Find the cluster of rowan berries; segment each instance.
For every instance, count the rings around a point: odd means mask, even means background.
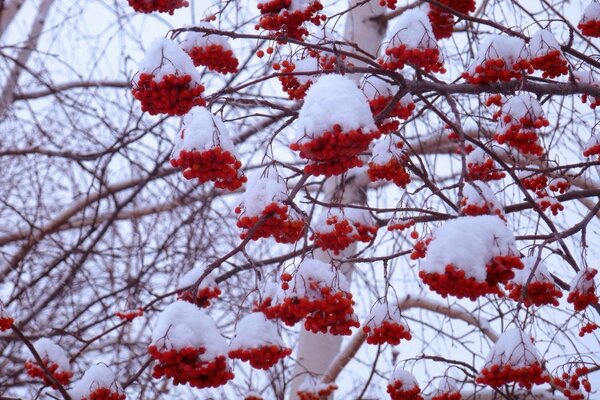
[[[406,64],[422,69],[427,73],[433,72],[436,73],[444,73],[447,71],[444,67],[439,48],[408,48],[405,44],[401,44],[396,47],[388,47],[384,53],[389,57],[387,60],[378,60],[379,64],[384,68],[390,70],[403,69]]]
[[[588,271],[586,271],[581,279],[585,281],[590,281],[593,283],[590,285],[582,285],[588,288],[582,291],[576,288],[569,293],[567,300],[568,302],[573,304],[575,311],[582,311],[586,309],[589,305],[598,303],[599,299],[595,292],[595,285],[593,282],[594,278],[598,272],[597,269],[591,269]]]
[[[368,176],[371,181],[383,180],[387,180],[392,182],[396,185],[403,188],[410,183],[411,179],[406,169],[400,159],[394,157],[384,164],[377,164],[373,162],[368,162]]]
[[[500,365],[496,364],[483,368],[480,374],[476,379],[476,383],[487,385],[496,388],[509,383],[518,383],[519,386],[531,389],[532,385],[538,385],[546,383],[550,381],[549,375],[545,373],[542,367],[537,361],[529,365],[516,368],[509,364]]]
[[[377,123],[377,125],[381,133],[385,134],[397,131],[400,123],[392,118],[408,119],[415,108],[415,104],[411,101],[410,103],[404,103],[401,101],[397,101],[392,109],[387,114],[383,120]],[[384,111],[388,105],[393,100],[393,96],[379,96],[369,100],[369,106],[374,117]]]
[[[295,243],[301,238],[305,230],[305,222],[299,219],[292,219],[288,214],[288,206],[274,202],[266,206],[259,216],[249,216],[241,214],[237,223],[238,227],[249,231],[257,224],[260,219],[264,218],[263,222],[253,233],[251,239],[256,240],[261,238],[274,237],[277,243]],[[236,207],[235,212],[238,214],[242,213],[242,207]],[[241,239],[245,239],[247,235],[247,231],[239,235]]]
[[[488,202],[482,205],[470,203],[468,197],[463,197],[460,202],[461,209],[460,210],[463,215],[471,216],[488,215],[496,215],[505,220],[505,217],[502,210],[498,208],[494,208],[495,204],[492,202]]]
[[[350,335],[352,327],[358,328],[360,324],[354,314],[352,294],[342,290],[333,291],[331,287],[321,287],[322,298],[313,300],[313,311],[306,317],[304,326],[306,330],[316,333],[329,333],[333,335]]]
[[[554,49],[543,55],[535,57],[530,60],[531,66],[536,70],[542,71],[542,78],[556,78],[562,75],[568,75],[568,64],[566,59],[562,55],[561,51],[558,49]]]
[[[397,1],[398,0],[379,0],[380,7],[381,6],[387,6],[389,9],[394,10],[396,9]]]
[[[261,17],[258,24],[255,27],[256,30],[263,29],[271,31],[274,35],[279,35],[294,39],[301,40],[308,34],[308,30],[304,26],[304,22],[311,22],[316,25],[320,25],[322,21],[326,21],[326,16],[319,13],[324,8],[320,1],[316,0],[311,1],[303,10],[288,11],[292,0],[271,0],[260,2],[257,6],[261,13]]]
[[[584,36],[593,37],[600,37],[600,20],[591,19],[584,22],[580,22],[577,26],[577,27],[581,32]]]
[[[218,298],[222,293],[220,289],[216,286],[207,286],[198,289],[195,297],[190,290],[186,290],[179,293],[177,297],[179,301],[180,300],[186,301],[195,305],[200,308],[205,308],[211,305],[211,301],[209,300]]]
[[[536,202],[542,211],[545,211],[549,209],[554,216],[558,215],[559,212],[564,210],[564,206],[555,198],[548,196],[546,191],[539,193],[535,193],[539,196],[537,197]]]
[[[293,326],[313,311],[313,305],[311,301],[304,297],[285,297],[281,302],[274,304],[272,298],[266,297],[259,303],[255,304],[253,311],[258,311],[263,313],[267,319],[278,319],[288,326]]]
[[[586,157],[590,157],[596,155],[600,155],[600,144],[595,144],[587,148],[583,151],[583,155]]]
[[[59,370],[59,365],[45,358],[41,360],[48,371],[54,378],[58,382],[62,385],[67,385],[74,374],[70,371]],[[40,366],[36,361],[31,360],[27,360],[24,365],[26,371],[29,376],[33,378],[39,378],[43,380],[44,384],[50,386],[54,389],[57,389],[56,385],[54,385],[46,375]]]
[[[88,396],[76,400],[126,400],[126,395],[122,392],[114,391],[109,388],[104,387],[100,387],[90,392]]]
[[[227,150],[224,151],[220,146],[216,146],[210,149],[202,151],[193,150],[189,151],[185,150],[181,150],[177,157],[170,160],[172,166],[183,171],[184,178],[189,180],[197,178],[200,183],[211,181],[215,183],[215,187],[232,191],[236,190],[246,182],[247,178],[240,173],[241,163],[232,153]]]
[[[594,109],[599,106],[600,106],[600,97],[593,97],[591,102],[590,103],[590,108]],[[586,103],[589,97],[590,96],[586,93],[584,93],[583,95],[582,93],[581,99],[582,103]]]
[[[522,131],[519,124],[513,124],[502,133],[495,133],[494,138],[500,145],[505,143],[509,146],[519,151],[524,154],[529,154],[539,156],[543,154],[543,148],[538,142],[539,137],[537,133],[533,131]]]
[[[226,356],[222,355],[216,357],[210,361],[204,361],[199,357],[206,352],[205,348],[194,348],[188,347],[178,350],[174,349],[163,351],[159,350],[156,346],[153,345],[148,347],[151,357],[157,361],[153,371],[153,377],[157,379],[165,376],[172,379],[175,385],[186,384],[196,388],[204,388],[221,386],[234,377],[233,373],[228,369]]]
[[[467,170],[468,178],[473,181],[479,180],[480,181],[486,182],[503,179],[506,175],[504,172],[498,170],[495,165],[494,161],[490,158],[486,158],[483,162],[471,162],[467,164]]]
[[[244,400],[262,400],[264,399],[260,396],[253,394],[249,394],[244,397]]]
[[[504,256],[495,256],[486,266],[486,281],[491,285],[505,284],[514,277],[514,269],[523,269],[524,265],[519,256],[513,256],[508,255]]]
[[[410,219],[402,220],[394,219],[390,221],[390,222],[387,226],[387,231],[392,231],[397,230],[402,231],[416,225],[416,221],[414,219]]]
[[[432,27],[432,31],[437,41],[438,40],[451,37],[453,32],[453,28],[455,20],[453,15],[433,5],[430,5],[428,14],[427,14]]]
[[[185,0],[128,0],[129,5],[137,12],[143,13],[160,12],[166,12],[173,16],[174,11],[177,9],[189,6],[189,2]]]
[[[392,400],[423,400],[423,397],[420,395],[421,391],[419,387],[415,386],[411,388],[406,390],[402,388],[403,384],[402,380],[396,380],[387,385],[387,392]]]
[[[282,90],[288,94],[288,98],[292,100],[300,100],[304,98],[308,89],[309,89],[313,82],[311,79],[301,84],[295,75],[280,75],[278,78],[282,86]],[[285,59],[281,64],[277,63],[273,64],[273,69],[279,71],[283,74],[292,74],[296,68],[295,64]]]
[[[437,273],[428,273],[424,271],[419,271],[419,276],[424,283],[430,287],[430,289],[439,294],[445,298],[449,295],[455,296],[460,299],[465,298],[475,301],[478,297],[489,294],[497,294],[501,297],[502,293],[497,285],[485,281],[481,282],[471,277],[465,277],[465,271],[450,264],[445,266],[445,271],[443,274]]]
[[[292,353],[292,349],[283,347],[276,345],[265,345],[251,348],[231,350],[228,354],[231,359],[239,359],[250,364],[253,368],[266,370],[270,368],[280,360]]]
[[[417,241],[413,247],[413,251],[411,253],[410,257],[412,260],[416,260],[421,258],[425,258],[427,249],[427,247],[432,240],[432,237],[427,237],[427,238],[420,240]]]
[[[599,328],[599,327],[596,323],[590,322],[582,326],[579,332],[579,336],[582,337],[589,333],[591,333],[595,330]]]
[[[412,336],[407,327],[400,323],[393,321],[383,320],[379,326],[372,327],[368,325],[364,326],[363,330],[367,335],[366,343],[376,345],[387,343],[393,345],[398,345],[402,339],[411,340]]]
[[[565,371],[560,377],[555,377],[550,381],[560,389],[564,396],[569,400],[584,400],[586,396],[581,391],[582,387],[585,392],[590,393],[592,389],[590,381],[586,377],[589,372],[588,367],[582,366],[584,367],[577,367],[572,375]]]
[[[548,179],[544,174],[540,173],[534,173],[527,170],[519,180],[523,187],[529,190],[536,192],[543,192],[548,184]],[[528,173],[525,177],[525,173]]]
[[[334,383],[330,383],[326,385],[319,385],[312,390],[304,389],[298,390],[297,394],[300,400],[324,400],[329,398],[338,387]]]
[[[164,114],[181,116],[189,112],[192,107],[197,106],[203,106],[207,103],[200,96],[204,91],[204,86],[192,82],[192,77],[189,75],[177,75],[173,74],[165,75],[158,83],[154,79],[154,75],[147,73],[141,73],[138,80],[132,90],[133,96],[141,102],[142,111],[147,112],[151,115]]]
[[[570,182],[566,179],[562,178],[557,178],[552,180],[551,180],[548,185],[548,189],[553,192],[563,194],[567,192],[571,186]]]
[[[119,311],[115,312],[115,316],[122,320],[129,321],[131,321],[137,317],[142,316],[144,312],[142,308],[138,308],[136,309],[123,311]]]
[[[299,143],[292,143],[289,148],[300,153],[300,157],[311,161],[313,161],[304,167],[304,171],[315,176],[323,175],[327,177],[344,173],[350,168],[362,166],[362,162],[358,156],[361,152],[367,150],[371,141],[380,137],[381,133],[377,130],[370,132],[364,132],[360,129],[343,132],[340,124],[335,124],[331,130],[325,132],[309,141]]]
[[[533,305],[538,306],[549,304],[553,304],[556,308],[559,304],[558,299],[562,297],[562,293],[553,282],[543,280],[538,281],[531,281],[525,288],[523,285],[512,282],[506,283],[506,288],[509,292],[508,297],[515,301],[519,301],[523,298],[523,303],[527,308]]]
[[[373,241],[378,229],[378,225],[370,226],[364,225],[357,221],[350,221],[346,219],[342,219],[336,215],[332,215],[326,219],[326,224],[335,228],[330,231],[315,231],[310,238],[315,240],[315,245],[324,250],[332,250],[336,255],[355,242],[361,242],[368,243]]]
[[[221,44],[212,44],[204,46],[197,46],[193,47],[187,51],[195,66],[205,66],[210,70],[224,74],[237,72],[237,69],[239,62],[231,49],[225,49]]]
[[[14,319],[10,317],[6,316],[1,316],[0,314],[0,332],[7,331],[5,330],[11,329],[12,326],[14,322]]]
[[[452,391],[450,392],[445,392],[437,394],[431,397],[431,400],[461,400],[462,398],[460,392],[456,391]]]
[[[467,14],[476,10],[476,0],[440,0],[439,2],[444,5],[458,12],[463,14]]]
[[[497,82],[506,82],[512,79],[518,79],[522,77],[524,71],[530,73],[534,72],[528,60],[520,60],[512,65],[507,65],[505,60],[499,58],[497,59],[487,59],[481,64],[476,66],[473,73],[465,72],[462,73],[462,77],[470,83],[473,84],[487,84]]]

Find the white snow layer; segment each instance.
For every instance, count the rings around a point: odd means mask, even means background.
[[[178,283],[178,289],[184,289],[194,284],[201,276],[206,269],[206,265],[201,264],[194,267],[181,277]],[[198,289],[199,290],[209,287],[216,287],[217,285],[213,277],[210,274],[204,278]]]
[[[533,57],[542,56],[553,50],[561,50],[561,46],[551,32],[545,29],[539,29],[531,38],[529,44],[530,52]]]
[[[374,146],[373,145],[372,155],[369,161],[375,164],[380,165],[384,165],[393,159],[399,159],[403,156],[403,151],[401,147],[402,143],[399,138],[398,138],[393,135],[387,135],[376,142]]]
[[[591,271],[586,268],[582,268],[571,281],[569,285],[572,292],[577,291],[584,293],[595,289],[595,283],[593,279],[589,280],[585,279],[585,275]]]
[[[467,204],[471,204],[480,207],[488,205],[492,211],[497,209],[502,210],[502,206],[500,204],[491,188],[485,183],[481,181],[473,181],[466,184],[463,189],[463,195],[467,202]]]
[[[100,364],[91,367],[86,371],[81,379],[74,384],[73,388],[69,390],[69,394],[74,400],[78,400],[85,397],[89,397],[90,393],[100,388],[107,388],[114,392],[121,392],[122,390],[116,381],[114,374],[107,366]]]
[[[331,131],[334,125],[339,124],[344,132],[361,129],[366,134],[376,129],[369,105],[365,96],[352,80],[341,75],[331,74],[320,77],[308,90],[302,107],[299,113],[296,141],[309,141],[320,136],[326,131]]]
[[[595,21],[600,20],[600,3],[595,2],[591,2],[584,10],[580,21],[580,23],[584,23],[588,21],[594,20]]]
[[[465,271],[465,276],[481,282],[485,281],[487,273],[486,266],[495,256],[518,255],[518,251],[513,233],[507,227],[503,221],[496,216],[469,216],[461,217],[448,221],[433,232],[433,239],[428,246],[425,260],[421,264],[421,268],[428,273],[444,273],[446,265],[451,264],[457,268]]]
[[[156,82],[160,81],[164,76],[173,74],[178,76],[189,75],[192,77],[192,82],[199,83],[202,78],[194,66],[190,56],[184,51],[172,40],[165,38],[158,38],[151,44],[139,65],[140,72],[144,73],[153,74]]]
[[[365,321],[366,321],[365,326],[368,326],[372,328],[379,327],[385,321],[395,322],[400,325],[404,325],[400,310],[397,304],[381,303],[375,304],[375,306],[367,317]]]
[[[71,370],[69,361],[68,356],[65,350],[51,340],[46,338],[41,338],[32,344],[41,358],[57,364],[59,371],[69,371]]]
[[[193,47],[207,47],[211,45],[220,45],[226,50],[231,50],[231,48],[226,37],[216,34],[209,34],[201,32],[187,31],[185,38],[181,43],[181,48],[186,51],[190,51]],[[206,29],[215,30],[217,29],[211,24],[207,22],[200,22],[194,27]]]
[[[506,63],[505,68],[512,69],[513,64],[523,59],[528,59],[528,52],[524,41],[520,38],[495,34],[490,34],[483,40],[478,49],[477,55],[471,63],[467,71],[468,73],[473,74],[477,66],[484,64],[485,61],[492,59],[502,59]]]
[[[274,202],[282,204],[288,199],[287,191],[287,187],[285,182],[277,173],[274,168],[268,168],[263,171],[256,171],[248,177],[248,181],[245,191],[241,197],[241,203],[243,204],[244,214],[248,216],[260,216],[265,207]]]
[[[549,272],[543,260],[539,259],[539,263],[537,257],[527,257],[522,259],[523,265],[524,263],[524,268],[520,270],[515,270],[515,274],[513,279],[511,281],[522,286],[526,284],[533,272],[533,275],[530,282],[553,282]],[[537,266],[534,273],[533,270],[537,262]]]
[[[284,348],[284,344],[277,332],[274,324],[266,319],[263,313],[255,312],[245,316],[237,323],[235,336],[232,340],[229,347],[230,350],[255,348],[263,346],[274,345]]]
[[[541,364],[541,358],[531,340],[520,328],[513,328],[505,331],[499,338],[488,354],[485,363],[486,368],[492,365],[509,365],[515,368],[525,367],[537,362]]]
[[[312,289],[310,283],[314,282],[318,284],[322,283],[318,286],[327,286],[345,291],[349,291],[349,284],[345,277],[336,268],[331,265],[315,259],[305,258],[297,267],[296,271],[290,284],[290,289],[296,297],[306,297],[311,300],[322,298],[321,291]]]
[[[402,382],[401,390],[410,390],[418,386],[418,383],[416,379],[412,374],[407,371],[396,366],[388,382],[392,384],[397,381]]]
[[[389,32],[388,39],[385,41],[388,43],[387,48],[395,48],[404,45],[410,49],[416,49],[437,48],[437,43],[434,36],[430,20],[427,15],[422,10],[416,9],[411,9],[401,14],[397,19],[395,24]]]

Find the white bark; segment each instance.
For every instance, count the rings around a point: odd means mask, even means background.
[[[297,391],[298,387],[308,375],[321,376],[325,373],[331,362],[339,352],[342,338],[328,334],[314,334],[307,331],[302,327],[300,332],[296,356],[297,362],[294,368],[289,399],[298,400]],[[384,19],[373,18],[385,14],[385,8],[379,6],[377,2],[369,2],[356,7],[360,3],[364,3],[364,0],[351,0],[349,5],[352,9],[347,15],[345,34],[345,40],[354,43],[362,50],[371,54],[376,55],[384,37],[386,28]],[[364,195],[366,188],[366,181],[359,177],[346,182],[342,203],[359,203],[364,201]],[[352,264],[343,264],[341,270],[350,282],[352,273]],[[339,186],[332,184],[325,196],[329,199],[334,199]],[[331,258],[327,252],[316,252],[314,257],[326,262],[330,262]],[[342,252],[341,258],[352,254],[357,250],[354,245]],[[349,77],[356,81],[360,80],[361,75],[355,74]],[[356,64],[361,66],[357,60]]]

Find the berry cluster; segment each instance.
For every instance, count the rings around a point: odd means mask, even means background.
[[[453,32],[453,28],[455,21],[454,16],[448,12],[444,11],[438,7],[430,5],[428,15],[429,20],[432,26],[432,30],[436,40],[438,40],[451,37]]]
[[[436,73],[445,73],[446,71],[443,65],[439,48],[408,48],[405,44],[401,44],[396,47],[388,47],[385,52],[385,53],[390,59],[378,61],[383,68],[392,70],[403,69],[406,64],[412,65],[413,67],[422,69],[427,73],[433,72]]]
[[[393,118],[408,119],[415,108],[415,105],[412,101],[408,103],[404,103],[401,101],[397,101],[392,109],[387,113],[386,117],[376,124],[381,133],[385,134],[397,131],[399,128],[399,121],[393,119]],[[370,100],[369,103],[373,116],[375,117],[385,110],[389,103],[393,100],[393,96],[379,96]]]
[[[175,385],[184,384],[188,384],[193,387],[198,388],[217,387],[223,385],[234,377],[233,373],[228,369],[226,357],[223,355],[215,357],[212,361],[203,361],[200,356],[206,352],[206,349],[202,347],[197,349],[188,347],[179,350],[173,349],[166,351],[159,350],[156,346],[153,345],[148,348],[152,358],[159,363],[153,367],[153,377],[158,379],[164,376],[172,378]]]
[[[260,396],[255,394],[249,394],[244,397],[244,400],[262,400],[264,399]]]
[[[103,387],[99,387],[89,393],[89,396],[76,400],[126,400],[126,395],[122,392],[118,391],[114,391],[109,388]]]
[[[486,281],[492,285],[505,284],[514,277],[514,269],[523,269],[524,265],[518,256],[496,256],[486,266],[487,275],[486,276]]]
[[[563,178],[554,178],[548,185],[548,189],[553,192],[562,194],[566,193],[569,189],[571,185],[569,181]]]
[[[577,27],[581,32],[584,36],[593,37],[600,37],[600,20],[591,19],[584,22],[580,22],[577,26]]]
[[[432,241],[432,237],[429,237],[422,240],[418,240],[413,247],[413,250],[410,256],[411,260],[416,260],[421,258],[425,258],[428,244]]]
[[[566,396],[568,400],[584,400],[586,397],[581,391],[582,386],[585,392],[590,393],[592,388],[590,383],[586,376],[589,372],[588,367],[582,366],[584,367],[577,367],[572,375],[567,372],[562,373],[561,377],[555,377],[550,381],[560,389],[564,396]]]
[[[416,223],[414,219],[399,220],[400,219],[392,219],[387,226],[387,230],[390,231],[398,230],[402,231],[416,225]]]
[[[195,66],[206,66],[209,70],[218,72],[224,74],[237,72],[237,68],[239,63],[238,59],[235,57],[232,50],[223,48],[223,46],[218,44],[212,44],[205,46],[199,46],[193,47],[187,51]]]
[[[239,359],[250,364],[253,368],[260,369],[268,369],[275,365],[278,361],[291,354],[292,350],[289,348],[282,347],[275,345],[266,345],[252,348],[231,350],[228,354],[231,359]]]
[[[593,281],[598,271],[595,269],[590,269],[592,270],[585,271],[568,296],[567,301],[573,304],[575,311],[584,311],[589,305],[598,303],[599,299],[595,292],[595,285]],[[582,288],[581,290],[577,288]]]
[[[507,175],[503,172],[498,170],[495,165],[494,161],[490,158],[486,158],[483,162],[469,162],[467,165],[467,170],[468,178],[473,181],[480,180],[478,181],[488,182],[494,180],[498,180],[502,179]]]
[[[368,176],[371,181],[384,180],[392,181],[395,184],[400,187],[405,188],[407,184],[411,182],[410,176],[403,164],[397,157],[392,158],[386,163],[382,165],[371,162],[368,163]]]
[[[267,319],[278,319],[288,326],[293,326],[313,311],[313,305],[311,301],[304,297],[286,297],[281,302],[274,304],[272,298],[266,297],[259,303],[255,305],[253,311],[259,311],[263,313]]]
[[[142,316],[144,312],[142,308],[136,308],[138,309],[122,311],[116,311],[115,316],[122,320],[129,321],[131,321],[137,317]]]
[[[523,285],[511,282],[506,284],[506,288],[509,292],[508,297],[516,301],[523,299],[523,304],[527,307],[534,305],[538,307],[547,304],[553,304],[556,308],[559,304],[558,299],[562,297],[562,293],[553,282],[540,280],[538,281],[531,281],[525,288]]]
[[[465,277],[465,271],[450,264],[445,266],[445,271],[443,274],[437,273],[427,273],[424,271],[419,271],[419,276],[425,284],[429,286],[431,290],[439,294],[445,298],[449,295],[455,296],[460,299],[465,298],[475,301],[478,297],[489,294],[496,294],[500,296],[503,295],[498,286],[485,281],[481,282],[473,278],[469,278]]]
[[[582,326],[579,332],[579,336],[582,337],[589,333],[590,333],[599,328],[599,326],[595,323],[591,322]]]
[[[321,290],[322,298],[313,301],[313,311],[306,317],[305,324],[305,329],[314,333],[329,333],[333,335],[351,335],[351,327],[359,328],[360,324],[354,314],[353,307],[354,302],[352,299],[352,294],[342,290],[334,291],[329,287],[324,287],[319,290]]]
[[[264,218],[262,225],[255,230],[251,238],[253,240],[257,240],[261,238],[274,237],[277,243],[295,243],[301,238],[305,231],[305,223],[300,219],[292,219],[288,214],[288,206],[273,202],[266,206],[260,215],[256,216],[248,216],[241,214],[236,225],[248,231],[252,229],[257,223],[259,219]],[[239,235],[241,239],[245,239],[247,235],[247,231]],[[242,213],[242,208],[238,207],[234,210],[238,214]]]
[[[192,78],[189,74],[180,76],[172,74],[166,75],[158,82],[154,80],[154,75],[147,73],[141,73],[132,91],[134,97],[141,102],[142,111],[147,112],[151,115],[155,115],[163,113],[170,115],[183,115],[189,112],[192,107],[198,105],[203,107],[206,103],[200,96],[204,91],[204,86],[192,82]]]
[[[479,204],[470,203],[468,197],[463,197],[460,202],[461,209],[461,213],[468,216],[489,215],[496,215],[505,220],[505,217],[502,210],[498,208],[494,208],[497,204],[491,202],[487,202],[481,205]]]
[[[301,389],[296,392],[300,400],[324,400],[329,398],[338,387],[334,383],[330,383],[326,385],[321,384],[316,386],[313,390],[305,389]]]
[[[184,178],[189,180],[197,178],[200,184],[210,181],[215,182],[215,187],[232,191],[236,190],[246,182],[247,178],[240,173],[241,163],[231,152],[222,149],[219,145],[207,150],[201,151],[191,150],[193,151],[182,150],[170,160],[172,166],[183,171]]]
[[[600,155],[600,143],[598,144],[594,144],[588,147],[583,151],[583,155],[586,157],[590,157],[596,155]]]
[[[423,397],[420,395],[421,391],[418,386],[410,387],[412,388],[406,390],[402,388],[404,382],[397,380],[392,382],[387,385],[387,392],[392,400],[423,400]]]
[[[289,61],[285,60],[280,63],[282,64],[276,63],[273,65],[273,69],[278,70],[283,74],[291,74],[289,75],[280,75],[278,78],[282,86],[283,91],[288,94],[288,98],[292,100],[300,100],[304,98],[307,91],[313,83],[310,79],[303,83],[301,83],[295,75],[290,75],[296,70],[296,65]]]
[[[363,330],[367,335],[366,343],[376,345],[387,343],[393,345],[398,345],[402,339],[411,340],[412,336],[410,332],[403,324],[393,321],[384,320],[380,325],[373,328],[367,325],[363,327]]]
[[[351,221],[343,219],[336,215],[332,215],[326,220],[327,225],[332,226],[334,230],[328,231],[316,231],[310,238],[315,240],[315,245],[324,250],[332,250],[336,255],[355,242],[360,242],[369,243],[373,241],[378,229],[376,225],[370,226],[364,225],[357,221]]]
[[[539,137],[535,130],[549,125],[549,121],[542,116],[533,121],[525,116],[518,121],[512,122],[512,117],[506,113],[503,118],[503,122],[507,124],[502,133],[496,133],[493,138],[500,144],[505,144],[518,150],[524,154],[530,154],[540,156],[543,154],[543,148],[538,141]]]
[[[546,176],[541,173],[535,173],[531,171],[524,172],[519,180],[523,187],[529,190],[533,191],[537,193],[539,192],[543,192],[548,184],[548,180]]]
[[[192,292],[188,290],[183,291],[178,294],[177,298],[180,300],[186,301],[195,305],[200,308],[205,308],[211,305],[211,301],[209,300],[218,298],[222,293],[220,289],[216,286],[205,286],[207,287],[202,287],[197,290],[196,296],[193,296]]]
[[[590,108],[594,109],[599,106],[600,106],[600,97],[593,97],[591,102],[590,103]],[[587,93],[583,93],[585,94],[582,94],[581,99],[582,103],[586,103],[588,99],[589,95]]]
[[[137,12],[144,13],[159,12],[163,13],[166,12],[172,15],[176,9],[190,6],[189,5],[189,2],[185,0],[128,0],[129,5]]]
[[[300,152],[300,157],[311,161],[313,161],[304,167],[304,171],[315,176],[323,175],[327,177],[341,174],[354,167],[359,167],[364,165],[357,155],[366,150],[372,140],[380,137],[381,133],[377,130],[371,132],[365,133],[360,129],[343,132],[340,124],[335,124],[331,131],[327,131],[309,141],[293,143],[289,146],[292,150]]]
[[[564,210],[564,206],[555,198],[549,197],[545,191],[541,193],[537,193],[538,197],[536,200],[536,202],[542,211],[545,211],[549,209],[554,216],[558,215],[559,212]]]
[[[396,9],[397,0],[379,0],[380,7],[381,6],[387,6],[389,9],[394,10]]]
[[[9,329],[11,329],[13,322],[14,324],[14,319],[10,317],[0,315],[0,332],[6,331]]]
[[[440,0],[440,3],[458,12],[463,14],[467,14],[476,11],[476,4],[475,0]]]
[[[542,71],[542,78],[556,78],[562,75],[568,75],[568,64],[566,59],[562,56],[562,52],[558,49],[554,49],[543,55],[535,57],[530,60],[532,68]]]
[[[451,391],[453,392],[448,392],[440,393],[436,395],[431,397],[431,400],[461,400],[462,398],[460,392],[456,391]]]
[[[532,365],[516,368],[509,364],[501,365],[494,364],[487,368],[483,368],[479,376],[477,377],[476,382],[480,384],[485,384],[497,388],[501,386],[512,382],[517,383],[521,387],[529,389],[535,384],[543,384],[549,382],[550,378],[544,371],[538,361],[531,364]]]
[[[259,22],[255,27],[256,30],[263,29],[271,31],[273,34],[299,40],[302,40],[308,34],[308,30],[304,26],[304,22],[311,22],[316,25],[320,25],[321,22],[326,20],[326,16],[318,13],[324,8],[320,1],[316,0],[311,1],[303,10],[288,11],[292,0],[268,0],[262,1],[257,6],[260,11],[261,15]]]
[[[512,79],[520,79],[523,75],[523,70],[531,74],[533,70],[529,61],[522,59],[511,65],[507,65],[506,60],[499,58],[494,59],[487,59],[481,64],[476,66],[473,73],[465,72],[462,73],[462,77],[470,83],[473,84],[487,84],[497,82],[506,82]]]
[[[65,371],[59,370],[59,365],[46,359],[42,359],[43,363],[46,368],[51,375],[62,385],[67,385],[74,374],[70,371]],[[58,389],[48,378],[42,369],[37,362],[32,360],[27,360],[24,365],[25,369],[30,377],[42,379],[45,385],[51,386],[54,389]]]

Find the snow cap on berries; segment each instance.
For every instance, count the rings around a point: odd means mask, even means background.
[[[297,267],[296,271],[290,284],[290,290],[293,290],[295,296],[309,298],[309,300],[318,299],[322,298],[320,290],[315,291],[310,287],[309,282],[316,282],[345,291],[349,291],[350,286],[344,275],[338,272],[336,268],[331,265],[316,259],[309,258],[305,258]]]
[[[231,47],[226,37],[216,34],[210,34],[202,32],[188,31],[184,39],[181,43],[181,48],[186,51],[188,51],[195,47],[204,47],[212,45],[219,45],[225,50],[231,50]],[[216,30],[215,26],[208,22],[203,21],[197,24],[193,27],[211,30]]]
[[[460,217],[449,221],[435,230],[433,234],[433,238],[427,249],[426,259],[422,262],[421,269],[428,273],[438,273],[443,274],[447,265],[451,264],[457,268],[465,271],[465,276],[481,282],[486,281],[486,265],[497,256],[518,255],[515,239],[513,234],[501,219],[495,216],[482,215],[484,216],[470,216]]]
[[[193,285],[202,275],[206,269],[206,265],[200,264],[190,270],[181,277],[178,283],[177,289],[181,290],[189,287]],[[199,291],[204,288],[212,287],[216,287],[217,283],[211,274],[209,274],[203,279],[198,288]]]
[[[387,44],[387,48],[395,48],[404,45],[408,48],[417,49],[437,48],[437,42],[436,42],[431,23],[427,15],[422,10],[416,9],[412,9],[404,12],[398,17],[395,24],[389,32],[388,38],[386,40]]]
[[[268,205],[275,202],[276,203],[282,204],[288,199],[286,182],[279,176],[274,168],[267,168],[263,171],[256,171],[249,175],[246,189],[241,198],[241,203],[243,204],[244,214],[248,216],[259,216]]]
[[[317,137],[327,131],[331,131],[336,124],[341,126],[343,132],[361,129],[366,133],[377,129],[366,98],[354,82],[348,78],[340,75],[332,74],[320,77],[310,88],[307,93],[302,107],[299,113],[296,141],[308,141]]]
[[[373,147],[372,154],[369,162],[374,164],[383,165],[387,163],[393,159],[399,159],[403,157],[402,143],[400,139],[392,135],[389,135],[377,141]]]
[[[483,40],[478,49],[477,55],[470,64],[467,70],[469,74],[473,75],[477,66],[482,65],[488,60],[493,59],[500,59],[504,61],[506,67],[512,69],[513,65],[522,60],[527,60],[529,56],[524,40],[516,37],[496,34],[490,34]]]
[[[380,326],[385,321],[392,321],[400,325],[404,325],[404,321],[402,317],[401,312],[397,304],[393,303],[391,304],[386,302],[384,303],[377,303],[367,317],[365,321],[365,326],[368,326],[372,328]]]
[[[113,392],[123,393],[123,390],[117,382],[114,374],[107,366],[100,364],[91,366],[89,369],[88,368],[81,379],[74,383],[73,388],[69,390],[69,393],[72,398],[78,400],[82,398],[86,398],[97,389],[102,388],[112,389],[110,390]]]
[[[205,107],[195,106],[183,117],[183,126],[182,130],[176,137],[175,145],[172,154],[172,158],[177,158],[182,150],[189,151],[203,151],[208,150],[216,146],[220,146],[223,151],[229,151],[235,158],[239,159],[237,151],[230,137],[228,129],[221,119],[208,111]]]
[[[206,349],[206,353],[202,354],[202,359],[212,359],[216,357],[227,353],[227,345],[225,341],[222,337],[211,317],[195,305],[187,302],[178,300],[166,307],[160,314],[156,325],[152,333],[152,344],[161,350],[169,350],[173,349],[178,350],[189,347],[197,349],[202,347]]]
[[[42,360],[46,360],[49,362],[57,364],[58,368],[58,371],[69,371],[71,370],[68,356],[65,350],[60,346],[55,343],[51,340],[47,338],[41,338],[32,344]]]
[[[518,368],[527,367],[535,363],[541,364],[542,360],[530,337],[523,332],[520,328],[512,328],[503,332],[488,354],[485,363],[485,368],[494,365],[509,365],[514,368]]]
[[[229,349],[232,350],[254,348],[267,345],[275,345],[280,347],[284,347],[283,341],[278,334],[273,323],[267,320],[262,312],[255,312],[245,316],[237,323],[235,336],[230,343]]]
[[[539,29],[531,38],[529,42],[529,47],[532,58],[533,57],[544,55],[553,50],[557,50],[561,51],[561,47],[557,40],[551,32],[545,29]]]
[[[530,282],[544,282],[548,281],[553,282],[550,274],[544,261],[535,257],[526,257],[522,259],[524,268],[519,270],[515,270],[515,274],[513,279],[511,279],[512,282],[521,285],[525,285],[533,272],[533,275]],[[533,270],[534,266],[536,268],[534,273]]]
[[[368,100],[372,100],[378,97],[392,97],[401,89],[397,86],[394,86],[388,81],[376,75],[370,75],[362,82],[362,90]],[[410,93],[408,93],[399,100],[400,105],[406,106],[412,102],[412,97]]]
[[[476,180],[478,181],[467,182],[463,189],[463,195],[466,201],[466,203],[480,207],[489,206],[492,211],[497,210],[502,210],[502,206],[497,199],[492,189],[484,182]]]
[[[582,293],[589,292],[594,292],[596,287],[592,274],[592,279],[588,279],[592,270],[586,268],[582,268],[574,277],[569,284],[570,290],[571,292],[577,291]]]
[[[396,366],[389,380],[390,384],[397,382],[402,382],[402,391],[407,391],[412,389],[418,387],[418,383],[415,377],[409,372],[403,369]]]
[[[191,76],[193,83],[199,84],[201,77],[199,73],[194,66],[192,61],[188,54],[184,51],[172,40],[165,38],[158,38],[151,44],[142,60],[139,64],[140,73],[152,74],[154,81],[159,82],[165,75],[174,75],[178,76],[187,75]]]
[[[587,5],[583,12],[583,13],[579,22],[579,24],[583,24],[589,21],[599,21],[600,19],[600,3],[598,3],[594,1]]]

